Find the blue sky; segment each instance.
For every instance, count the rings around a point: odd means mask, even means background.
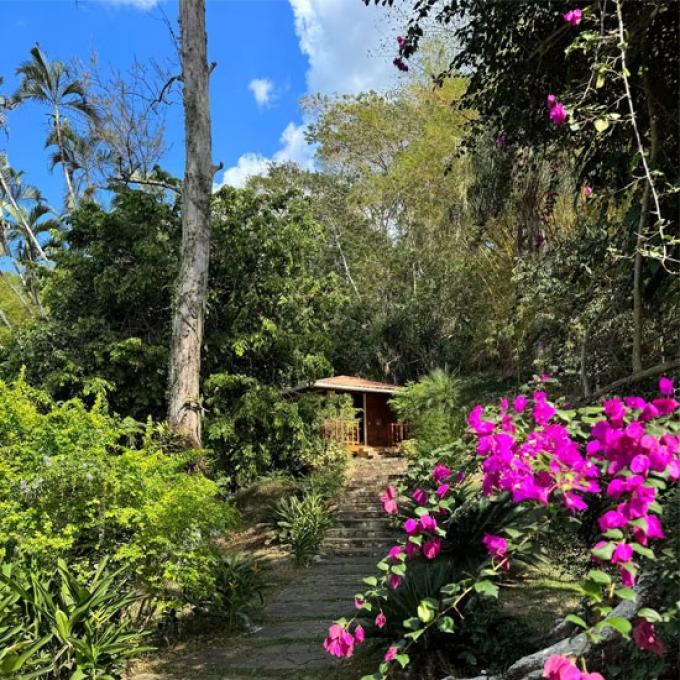
[[[214,158],[226,168],[215,180],[241,186],[249,174],[263,172],[269,160],[294,161],[308,168],[313,164],[313,153],[304,140],[304,123],[298,100],[308,92],[353,93],[368,89],[385,89],[399,76],[390,63],[398,26],[384,10],[366,8],[361,0],[207,0],[209,59],[219,62],[211,81]],[[4,76],[3,94],[11,93],[17,84],[14,73],[18,64],[27,57],[36,40],[50,59],[87,61],[96,52],[100,66],[125,70],[135,60],[173,60],[174,49],[164,15],[176,26],[178,0],[0,0],[0,23],[3,27],[3,48],[0,52],[0,76]],[[53,203],[60,204],[62,189],[60,173],[50,174],[43,144],[46,127],[45,111],[30,103],[9,114],[9,138],[0,140],[0,151],[6,151],[13,166],[27,171],[28,181],[39,186]],[[178,105],[168,111],[166,139],[170,147],[163,164],[170,172],[181,175],[183,162],[181,110]]]

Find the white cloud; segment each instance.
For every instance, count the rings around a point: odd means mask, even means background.
[[[227,185],[238,188],[243,188],[251,177],[255,176],[266,175],[273,163],[295,163],[304,169],[311,170],[314,166],[314,148],[305,140],[305,126],[290,123],[285,129],[280,138],[281,148],[269,159],[260,154],[250,153],[243,154],[238,160],[236,165],[224,171],[222,181],[216,185],[216,189],[223,185]]]
[[[250,81],[248,88],[252,93],[257,104],[261,107],[267,106],[271,101],[274,89],[274,85],[272,81],[268,79],[263,79],[257,78]]]
[[[309,92],[353,94],[361,91],[387,89],[395,83],[399,73],[391,63],[396,51],[396,38],[399,24],[395,21],[393,12],[373,5],[366,7],[361,0],[289,0],[295,17],[295,28],[301,50],[308,58],[307,86]]]
[[[128,6],[143,10],[149,10],[159,4],[160,0],[95,0],[98,2],[115,6]]]
[[[395,21],[393,12],[374,6],[367,7],[359,0],[289,0],[295,19],[295,28],[301,52],[309,58],[306,79],[308,93],[335,94],[353,94],[368,90],[387,90],[396,83],[400,73],[391,63],[396,50],[396,38],[402,17]],[[226,184],[235,187],[244,187],[250,177],[266,174],[272,163],[294,162],[306,169],[314,169],[314,150],[304,138],[305,126],[289,123],[281,135],[279,150],[270,158],[254,153],[243,154],[234,166],[225,171],[221,182],[216,187]],[[257,87],[265,105],[271,97],[270,80],[252,80],[249,86],[259,104]]]
[[[250,153],[246,153],[239,157],[236,165],[225,170],[222,181],[216,184],[214,188],[216,190],[222,186],[226,185],[238,188],[243,188],[251,177],[266,174],[272,162],[260,154]]]

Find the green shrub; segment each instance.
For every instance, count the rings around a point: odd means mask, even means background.
[[[278,523],[278,535],[281,541],[291,546],[296,565],[306,565],[318,551],[332,518],[331,512],[327,498],[317,492],[310,492],[299,498],[295,497],[285,498],[280,501],[277,509]]]
[[[416,444],[412,443],[406,447],[410,453],[427,454],[437,448],[454,441],[464,431],[464,413],[461,408],[460,391],[458,380],[444,370],[437,369],[416,382],[410,382],[391,398],[390,405],[399,418],[409,425],[411,438]]]
[[[263,595],[265,584],[262,574],[262,565],[257,561],[244,555],[239,554],[225,557],[218,563],[216,570],[215,587],[209,598],[199,603],[206,613],[226,619],[229,629],[251,626],[251,616],[264,602]]]
[[[0,677],[18,680],[41,675],[56,679],[83,680],[87,678],[120,678],[128,660],[149,648],[142,645],[146,632],[140,621],[130,618],[131,608],[140,598],[132,592],[130,581],[122,576],[122,569],[112,572],[107,570],[107,561],[103,560],[95,570],[80,578],[70,571],[63,560],[58,560],[55,574],[49,573],[32,563],[19,559],[12,562],[6,560],[0,567]]]
[[[284,394],[276,387],[262,384],[254,378],[243,375],[214,374],[206,382],[208,416],[206,420],[206,442],[213,452],[213,460],[227,487],[235,489],[253,484],[259,477],[279,471],[285,471],[297,476],[332,464],[346,452],[322,439],[321,424],[328,417],[354,417],[354,410],[346,397],[323,397],[319,395],[302,395],[294,398]]]
[[[57,558],[64,558],[76,573],[87,573],[92,565],[108,555],[116,566],[124,567],[145,590],[170,602],[181,601],[184,589],[209,592],[214,584],[213,567],[218,557],[213,537],[236,524],[236,512],[217,498],[218,486],[201,474],[191,471],[196,453],[167,456],[154,445],[154,430],[150,424],[145,429],[133,421],[117,419],[108,414],[101,398],[90,410],[78,399],[54,405],[45,394],[31,388],[21,380],[11,387],[0,381],[0,517],[0,545],[14,545],[46,567],[55,567]]]

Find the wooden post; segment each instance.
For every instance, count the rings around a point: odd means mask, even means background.
[[[363,394],[363,420],[364,446],[368,446],[367,433],[368,433],[367,418],[367,395],[365,391]]]

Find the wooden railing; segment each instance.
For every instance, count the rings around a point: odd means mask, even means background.
[[[335,441],[347,445],[360,444],[360,421],[355,419],[350,420],[336,419],[327,419],[322,426],[322,435],[324,439]]]
[[[404,441],[404,440],[408,439],[408,425],[401,422],[395,423],[390,423],[390,437],[392,445],[397,445]]]

